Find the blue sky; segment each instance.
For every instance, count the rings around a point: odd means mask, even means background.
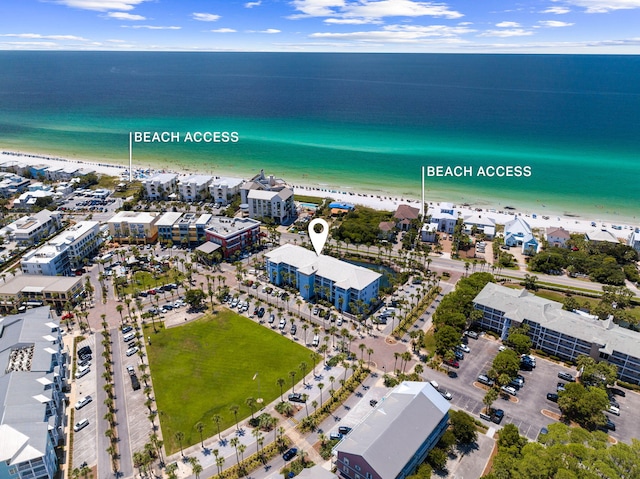
[[[122,50],[201,51],[281,51],[428,52],[586,53],[640,54],[640,0],[458,0],[444,1],[390,0],[116,0],[1,0],[0,5],[0,50]]]

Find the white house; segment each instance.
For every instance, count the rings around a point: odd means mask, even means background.
[[[484,234],[486,239],[491,240],[495,235],[496,220],[480,213],[469,215],[464,217],[464,233],[470,235],[474,227],[479,232]]]
[[[549,246],[562,247],[566,247],[566,243],[570,238],[570,233],[562,227],[547,227],[545,234],[545,238]]]
[[[630,234],[628,241],[628,245],[634,248],[635,250],[640,252],[640,229],[636,228],[636,230]]]
[[[454,234],[454,229],[458,219],[460,216],[458,210],[451,203],[443,202],[436,206],[430,206],[428,210],[428,214],[431,218],[430,222],[437,224],[438,231],[444,232],[450,234]]]
[[[514,219],[505,224],[504,234],[505,244],[508,246],[513,247],[520,246],[523,254],[529,254],[537,252],[539,244],[534,236],[530,227],[527,222],[517,215]]]

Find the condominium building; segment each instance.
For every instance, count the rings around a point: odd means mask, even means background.
[[[0,478],[15,479],[51,479],[58,474],[58,461],[55,448],[64,442],[65,408],[65,395],[68,355],[64,351],[58,322],[52,316],[48,307],[40,307],[0,319],[0,356],[7,362],[0,370]]]
[[[189,175],[191,176],[181,178],[178,183],[178,187],[179,195],[182,200],[187,202],[200,201],[206,199],[209,195],[209,185],[213,179],[213,177],[208,175]]]
[[[55,233],[61,228],[61,214],[58,212],[53,212],[45,209],[31,215],[24,216],[3,228],[0,232],[12,240],[16,241],[19,245],[26,246],[35,244]]]
[[[158,230],[156,224],[160,216],[158,213],[154,212],[121,211],[107,221],[109,233],[114,240],[122,243],[151,244],[156,243],[158,236]]]
[[[262,171],[249,181],[244,183],[240,186],[241,202],[245,206],[250,218],[258,219],[269,218],[280,224],[287,224],[294,220],[296,216],[296,211],[293,190],[287,186],[284,180],[276,178],[272,176],[266,177]]]
[[[620,327],[610,319],[604,321],[592,316],[564,310],[562,304],[536,296],[524,290],[516,290],[497,285],[489,282],[474,300],[474,307],[482,312],[484,316],[477,322],[482,328],[496,332],[504,339],[508,336],[509,329],[513,326],[527,325],[534,349],[538,349],[567,361],[573,361],[580,355],[587,355],[598,361],[604,360],[617,366],[619,379],[635,384],[640,384],[640,333]]]
[[[403,479],[411,475],[426,458],[429,452],[437,443],[447,429],[450,405],[430,383],[405,381],[400,384],[379,401],[375,408],[341,441],[334,447],[335,464],[340,477],[347,479]]]
[[[378,295],[381,275],[369,269],[339,260],[330,256],[320,255],[303,247],[290,244],[286,244],[266,254],[266,268],[270,281],[277,285],[290,284],[297,288],[304,299],[309,300],[315,296],[328,300],[341,311],[352,311],[354,306],[363,306],[368,305],[376,300]]]
[[[174,244],[180,244],[188,246],[198,245],[202,243],[206,240],[206,229],[208,225],[214,218],[212,214],[205,214],[187,213],[183,214],[174,212],[163,213],[156,223],[159,241],[166,243],[170,241]]]
[[[147,198],[153,200],[163,200],[174,199],[177,191],[178,179],[178,175],[171,173],[158,173],[151,177],[142,180],[143,187],[144,186]]]
[[[240,187],[245,181],[239,178],[222,177],[220,178],[216,178],[210,183],[209,187],[210,197],[217,205],[227,205],[234,197],[240,193]]]
[[[21,260],[21,268],[24,274],[38,274],[54,276],[59,275],[65,276],[71,274],[71,270],[81,268],[84,264],[84,259],[95,255],[100,245],[98,221],[81,221],[68,229],[37,249],[26,253]]]
[[[5,314],[36,306],[48,305],[61,312],[67,302],[74,304],[82,300],[84,292],[84,278],[80,276],[52,276],[21,274],[5,280],[0,286],[0,313]]]
[[[238,252],[249,250],[259,243],[260,237],[260,222],[249,218],[240,218],[212,217],[206,226],[205,233],[206,240],[220,246],[223,258],[228,259]]]

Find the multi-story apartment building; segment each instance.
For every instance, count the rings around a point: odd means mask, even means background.
[[[213,177],[208,175],[189,175],[191,176],[181,178],[178,183],[178,187],[179,195],[182,200],[188,202],[201,201],[209,197],[209,185],[213,179]]]
[[[269,218],[280,224],[287,224],[295,219],[296,213],[293,190],[287,186],[284,180],[276,178],[272,176],[266,177],[262,171],[249,181],[244,183],[240,187],[241,203],[246,206],[246,210],[250,218],[258,219]]]
[[[170,196],[176,194],[178,182],[178,175],[171,173],[159,173],[151,177],[141,181],[145,189],[147,198],[153,200],[166,200],[176,198]]]
[[[267,273],[271,282],[278,285],[290,284],[297,288],[304,299],[308,300],[316,296],[326,299],[341,311],[351,311],[353,305],[368,305],[376,300],[378,295],[381,275],[369,269],[339,260],[330,256],[320,255],[303,247],[290,244],[286,244],[265,255]]]
[[[21,260],[21,267],[23,274],[35,275],[58,276],[66,276],[71,274],[71,266],[69,257],[66,246],[47,243],[35,250],[29,252],[24,255]]]
[[[152,244],[156,242],[158,238],[158,230],[156,224],[160,216],[158,213],[154,212],[121,211],[107,221],[109,233],[114,240],[123,243],[148,244]]]
[[[477,322],[482,328],[496,332],[505,340],[512,326],[527,325],[534,348],[568,361],[572,361],[582,354],[589,356],[598,361],[606,361],[617,366],[619,379],[635,384],[640,384],[640,334],[631,330],[620,327],[611,320],[600,320],[596,317],[563,310],[562,304],[536,296],[524,290],[516,290],[497,285],[489,282],[474,300],[474,307],[483,313],[483,317]]]
[[[26,246],[35,244],[55,233],[61,228],[61,214],[57,212],[52,212],[45,209],[31,215],[24,216],[3,228],[0,232],[9,238],[17,242],[19,245]]]
[[[209,188],[210,197],[216,204],[224,206],[228,204],[232,199],[234,197],[240,193],[240,186],[243,184],[244,180],[238,178],[224,177],[216,178],[210,183]]]
[[[431,384],[423,382],[413,382],[405,381],[400,384],[379,401],[375,408],[341,441],[334,447],[335,463],[339,476],[346,479],[403,479],[414,473],[440,439],[448,427],[450,405]]]
[[[57,475],[59,467],[55,448],[64,441],[65,409],[65,396],[68,355],[64,350],[58,321],[50,314],[50,307],[40,307],[0,319],[0,357],[5,358],[6,363],[0,370],[0,479],[51,479]]]

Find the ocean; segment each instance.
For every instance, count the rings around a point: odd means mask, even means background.
[[[420,198],[421,166],[456,168],[466,176],[427,176],[427,201],[449,201],[487,207],[513,206],[530,213],[562,213],[597,219],[635,220],[640,177],[638,112],[640,108],[640,56],[540,55],[226,53],[78,52],[0,52],[0,149],[23,151],[128,164],[129,131],[177,132],[182,136],[196,132],[237,132],[239,141],[223,143],[133,143],[134,164],[247,177],[263,169],[290,182],[343,191],[365,191],[376,194]],[[496,166],[517,167],[509,176],[491,176]]]

